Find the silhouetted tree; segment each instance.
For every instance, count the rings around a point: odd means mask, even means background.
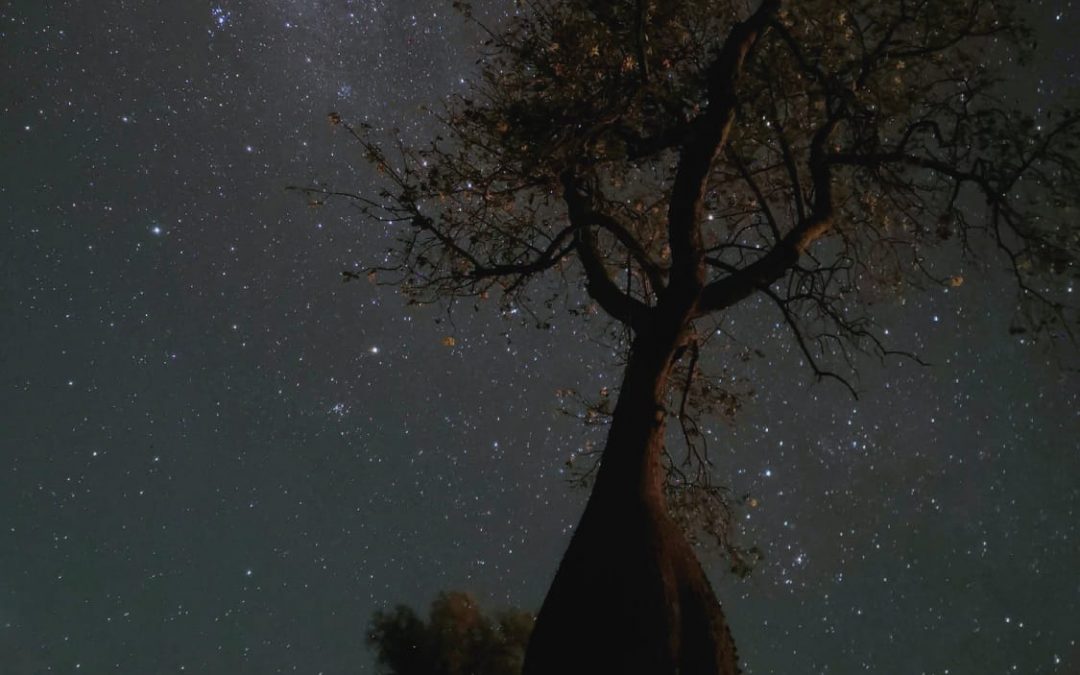
[[[533,626],[533,615],[517,610],[508,610],[489,617],[483,614],[472,597],[462,592],[443,592],[434,600],[426,623],[407,606],[400,605],[391,611],[378,611],[373,615],[366,641],[376,652],[378,661],[389,675],[520,675],[527,642]]]
[[[1076,149],[1080,118],[1070,110],[1040,110],[1036,116],[1011,108],[1001,82],[1007,67],[1018,71],[1031,50],[1012,0],[764,0],[752,7],[742,0],[527,0],[506,27],[487,30],[478,79],[467,95],[451,97],[438,115],[443,130],[425,148],[378,140],[383,130],[330,118],[354,137],[386,182],[382,191],[362,195],[319,186],[304,189],[315,204],[335,195],[352,199],[369,215],[398,227],[400,244],[371,269],[346,271],[346,279],[366,275],[400,286],[415,303],[494,293],[506,304],[542,315],[553,284],[584,295],[580,314],[603,314],[625,328],[626,367],[588,503],[538,617],[524,668],[527,675],[611,672],[731,674],[738,670],[735,649],[718,602],[688,541],[669,513],[671,496],[711,495],[702,438],[693,421],[694,403],[714,405],[728,394],[699,373],[699,348],[716,333],[717,317],[751,297],[783,321],[813,374],[849,387],[854,354],[895,355],[867,313],[868,299],[902,286],[958,285],[957,260],[1003,262],[1016,280],[1019,330],[1065,332],[1076,315],[1064,303],[1063,275],[1075,278],[1079,243],[1074,211],[1080,188]],[[664,442],[669,418],[682,425],[689,467]],[[706,503],[692,499],[723,537],[728,522]]]

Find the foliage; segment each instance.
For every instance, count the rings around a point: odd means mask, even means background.
[[[390,611],[377,611],[372,618],[366,642],[376,651],[378,662],[389,675],[517,675],[521,670],[524,653],[533,624],[533,616],[520,610],[508,610],[489,616],[482,613],[471,595],[459,592],[442,592],[432,603],[426,624],[410,607],[399,605]]]

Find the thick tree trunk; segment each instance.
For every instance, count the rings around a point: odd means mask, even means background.
[[[663,489],[664,400],[674,353],[685,338],[686,322],[668,322],[669,329],[653,328],[636,336],[593,491],[539,614],[525,659],[524,675],[566,675],[608,673],[646,673],[652,675],[733,675],[738,672],[736,651],[719,604],[690,544],[667,512]]]

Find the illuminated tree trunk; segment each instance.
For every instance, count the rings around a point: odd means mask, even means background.
[[[642,331],[634,341],[593,492],[538,616],[524,665],[524,675],[561,675],[609,673],[647,673],[651,675],[733,675],[738,672],[735,647],[717,599],[693,551],[665,506],[663,464],[666,390],[675,355],[686,337],[688,323],[682,319]]]

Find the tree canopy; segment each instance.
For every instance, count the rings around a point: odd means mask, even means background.
[[[407,606],[399,605],[391,611],[376,611],[370,623],[367,641],[376,653],[377,661],[388,675],[516,675],[520,674],[526,646],[533,622],[532,615],[519,610],[508,610],[490,615],[484,614],[470,595],[460,592],[442,592],[433,600],[426,622]]]
[[[974,254],[985,239],[1012,265],[1023,301],[1038,300],[1059,320],[1066,309],[1038,273],[1067,271],[1076,257],[1077,139],[1080,122],[1072,108],[1018,111],[1003,88],[1007,64],[1023,64],[1032,47],[1011,1],[764,3],[748,20],[743,2],[715,0],[592,2],[535,0],[485,43],[479,78],[467,95],[451,97],[437,116],[443,131],[425,148],[378,145],[371,122],[351,125],[334,112],[330,119],[355,135],[387,181],[380,195],[351,195],[373,216],[401,226],[401,241],[389,263],[363,270],[392,276],[419,301],[497,291],[505,301],[529,304],[528,283],[548,272],[586,288],[594,306],[631,327],[647,319],[669,287],[702,286],[693,315],[707,317],[757,292],[774,298],[794,324],[826,324],[850,344],[872,338],[864,324],[844,317],[861,304],[858,289],[882,285],[960,282],[932,265],[932,250],[947,243]],[[845,343],[829,339],[825,352]]]

